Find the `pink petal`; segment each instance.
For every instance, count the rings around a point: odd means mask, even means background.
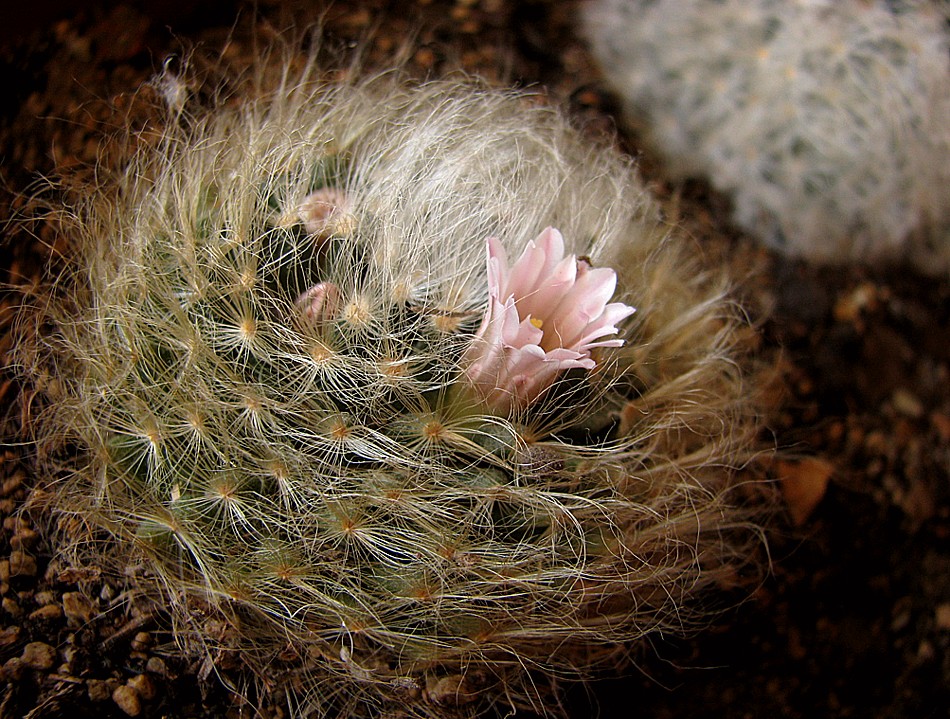
[[[616,325],[634,313],[636,309],[621,303],[612,303],[607,305],[600,317],[586,328],[586,332],[576,341],[575,346],[586,349],[597,346],[622,346],[623,339],[612,340],[593,344],[593,340],[608,334],[615,334],[619,331]]]
[[[554,267],[563,259],[564,247],[563,239],[558,230],[548,227],[535,240],[528,243],[523,253],[512,267],[507,285],[502,291],[507,295],[513,295],[518,299],[529,296],[539,287],[539,283],[544,282],[554,273]]]
[[[609,268],[600,268],[584,273],[569,291],[565,293],[557,306],[549,312],[553,324],[552,333],[556,334],[558,343],[562,346],[572,347],[577,345],[586,332],[588,325],[598,320],[603,313],[607,303],[612,296],[616,285],[616,274]]]
[[[297,215],[303,223],[308,234],[320,236],[331,230],[333,221],[348,212],[351,207],[351,202],[343,190],[331,187],[326,187],[317,190],[306,196],[297,208]]]
[[[543,331],[534,325],[529,318],[521,320],[514,299],[509,297],[505,305],[504,323],[502,333],[502,341],[506,347],[518,347],[534,345],[539,345],[543,336]]]
[[[558,260],[564,256],[564,244],[562,234],[556,229],[549,226],[542,231],[536,239],[536,242],[549,257],[557,258]]]
[[[521,314],[542,318],[550,315],[551,308],[556,306],[564,295],[574,285],[577,263],[571,256],[563,259],[553,267],[550,275],[540,281],[533,291],[526,295],[515,295]]]
[[[558,362],[544,362],[542,352],[540,357],[533,352],[527,351],[529,347],[522,350],[513,352],[510,365],[507,369],[504,385],[520,406],[526,406],[539,397],[543,392],[554,380],[561,369]]]
[[[497,238],[491,237],[488,240],[488,257],[487,262],[489,295],[503,300],[502,293],[507,297],[506,287],[508,283],[508,273],[507,256],[504,247]]]

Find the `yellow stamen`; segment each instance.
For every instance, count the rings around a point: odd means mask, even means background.
[[[541,319],[537,318],[530,318],[530,320],[531,324],[535,326],[536,328],[541,329],[543,325],[543,321]]]

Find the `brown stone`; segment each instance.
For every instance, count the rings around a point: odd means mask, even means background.
[[[70,624],[75,625],[86,623],[97,613],[92,603],[80,592],[68,592],[63,594],[62,599],[62,604],[63,610]]]
[[[15,682],[20,680],[26,671],[26,667],[20,657],[12,657],[4,663],[0,675],[4,681],[11,682]]]
[[[136,634],[131,641],[131,650],[138,652],[146,652],[152,645],[152,636],[147,632],[142,631]]]
[[[87,683],[87,692],[89,699],[93,702],[101,702],[107,700],[112,696],[113,688],[113,683],[108,681],[96,679],[89,679]]]
[[[461,706],[474,701],[477,697],[477,692],[463,675],[454,674],[441,677],[427,677],[425,693],[430,702],[442,706]]]
[[[29,614],[29,619],[36,621],[53,620],[61,618],[63,614],[63,608],[58,604],[50,604],[41,607]]]
[[[16,600],[11,597],[4,597],[2,600],[2,608],[4,612],[15,618],[22,615],[22,610]]]
[[[138,693],[133,687],[127,685],[123,685],[116,688],[112,693],[112,698],[116,705],[126,714],[133,717],[138,716],[142,711],[141,700]]]
[[[15,550],[10,554],[9,567],[10,577],[21,576],[35,576],[37,573],[37,565],[36,561],[32,556],[21,550]]]
[[[18,626],[11,626],[3,629],[0,633],[0,647],[8,646],[17,642],[20,637],[22,629]]]
[[[824,496],[830,479],[835,471],[834,465],[827,461],[819,458],[807,458],[796,462],[788,461],[778,461],[777,466],[782,493],[794,524],[799,527],[807,520]]]
[[[54,647],[42,642],[31,642],[25,646],[21,656],[21,659],[25,665],[32,669],[41,670],[48,670],[52,668],[56,662],[57,653]]]
[[[39,538],[39,534],[31,528],[26,527],[19,530],[10,540],[11,546],[15,549],[20,549],[33,547],[37,542]]]
[[[161,677],[166,677],[168,674],[167,666],[162,658],[153,656],[148,659],[146,665],[146,671]]]
[[[127,682],[129,686],[133,688],[144,701],[149,701],[155,698],[156,694],[156,686],[154,680],[146,674],[141,674],[133,677]]]

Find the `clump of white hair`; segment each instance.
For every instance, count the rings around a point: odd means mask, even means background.
[[[702,176],[733,198],[735,222],[781,251],[821,262],[865,261],[870,263],[911,262],[927,274],[950,272],[950,50],[947,18],[931,0],[888,2],[884,0],[596,0],[584,8],[585,31],[609,81],[623,99],[628,117],[641,125],[675,177]]]

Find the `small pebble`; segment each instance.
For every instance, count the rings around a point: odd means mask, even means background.
[[[16,682],[21,679],[26,670],[24,663],[20,657],[12,657],[3,664],[0,674],[5,681],[10,682]]]
[[[950,602],[946,602],[937,606],[935,613],[935,618],[938,629],[943,630],[950,630]]]
[[[51,646],[42,642],[31,642],[25,646],[21,656],[22,663],[27,666],[33,669],[40,670],[48,670],[52,668],[56,662],[57,654],[56,650]]]
[[[66,584],[77,584],[81,582],[90,582],[98,579],[101,575],[101,570],[95,567],[69,566],[58,572],[55,581]]]
[[[11,545],[14,549],[27,548],[34,546],[37,542],[39,538],[39,534],[34,530],[28,527],[19,530],[10,540]]]
[[[816,457],[805,458],[797,462],[781,461],[777,463],[781,490],[793,523],[797,526],[803,525],[824,497],[830,480],[835,471],[834,465],[826,460]]]
[[[71,676],[75,674],[77,665],[83,654],[82,650],[78,647],[74,646],[68,646],[63,652],[63,657],[64,661],[57,670],[57,673]]]
[[[883,432],[876,430],[867,434],[865,438],[865,450],[871,454],[884,454],[889,446],[889,441]]]
[[[65,614],[68,620],[71,624],[76,625],[88,622],[95,615],[96,611],[92,604],[84,595],[79,592],[68,592],[63,594],[62,599],[62,606]]]
[[[909,391],[902,388],[897,388],[893,393],[891,399],[896,410],[900,413],[911,418],[920,418],[924,413],[924,406],[920,399]]]
[[[940,438],[944,441],[950,441],[950,415],[938,412],[933,412],[930,416],[931,423],[936,429]]]
[[[876,288],[872,285],[867,283],[857,287],[848,295],[838,299],[833,309],[834,318],[839,322],[846,323],[855,323],[866,309],[873,308],[876,301]]]
[[[152,645],[152,640],[151,635],[147,632],[138,632],[131,641],[131,647],[133,651],[140,652],[147,651]]]
[[[449,675],[438,678],[430,676],[426,678],[426,687],[425,692],[429,700],[436,705],[445,706],[461,706],[470,703],[478,698],[477,693],[463,675]]]
[[[123,685],[116,688],[112,693],[112,698],[115,703],[123,712],[129,716],[138,716],[141,712],[141,701],[138,692],[132,687],[127,685]]]
[[[435,65],[436,59],[435,53],[429,48],[421,48],[415,53],[414,58],[415,63],[420,67],[424,69],[430,69]]]
[[[21,634],[21,630],[19,626],[11,626],[3,629],[0,633],[0,647],[4,646],[8,646],[17,642]]]
[[[25,520],[23,518],[15,516],[7,516],[3,521],[3,528],[8,531],[15,532],[20,528],[26,525]]]
[[[135,676],[128,680],[127,684],[137,692],[140,697],[146,701],[154,699],[156,695],[156,686],[154,681],[146,674],[141,674]]]
[[[0,487],[0,496],[6,497],[13,493],[22,486],[25,478],[25,475],[21,469],[3,481]]]
[[[89,698],[92,702],[101,702],[111,698],[113,690],[112,684],[108,681],[96,679],[89,679],[87,683],[87,691]]]
[[[899,602],[900,608],[896,613],[891,623],[891,632],[898,632],[902,630],[910,623],[911,617],[909,602]]]
[[[50,560],[44,573],[44,578],[46,582],[51,583],[55,582],[61,571],[60,562],[55,557]]]
[[[34,599],[35,603],[40,606],[44,606],[52,604],[57,601],[56,595],[53,591],[45,590],[34,593]]]
[[[2,607],[3,611],[13,617],[18,617],[22,615],[22,610],[16,600],[11,597],[4,597],[2,600]]]
[[[20,550],[15,550],[10,554],[9,567],[10,576],[35,576],[37,573],[37,564],[35,559],[30,555]]]
[[[63,608],[58,604],[49,604],[38,609],[29,614],[29,619],[36,621],[49,620],[54,620],[63,616]]]
[[[168,673],[167,667],[163,659],[159,657],[152,657],[147,660],[146,667],[146,671],[161,677],[166,677]]]

